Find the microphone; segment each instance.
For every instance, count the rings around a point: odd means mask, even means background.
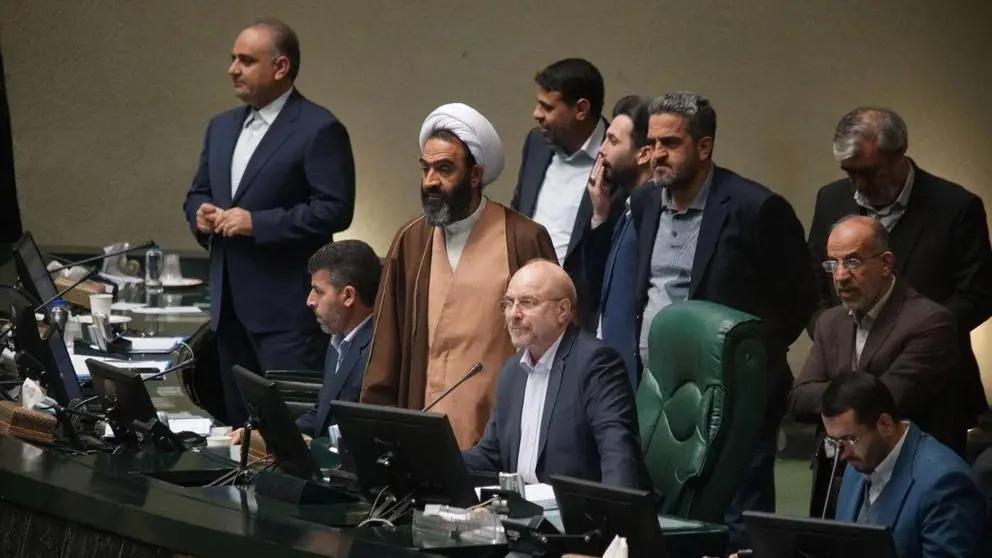
[[[832,487],[835,478],[837,465],[838,463],[841,451],[839,446],[834,446],[834,453],[827,490],[821,515],[821,519],[825,519],[831,498],[832,491]]]
[[[155,241],[149,240],[139,245],[118,250],[102,254],[74,262],[70,262],[49,271],[49,274],[53,274],[58,272],[78,265],[82,265],[99,261],[118,255],[133,251],[150,248],[155,245]]]
[[[146,381],[157,379],[175,371],[185,368],[196,363],[194,357],[154,374],[140,378],[142,382],[148,382]]]
[[[476,362],[459,381],[450,387],[429,405],[423,408],[422,412],[428,411],[447,396],[459,386],[470,378],[482,371],[484,367],[481,362]]]

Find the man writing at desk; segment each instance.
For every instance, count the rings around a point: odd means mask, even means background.
[[[574,325],[576,306],[576,289],[565,271],[550,261],[534,260],[522,267],[512,278],[500,304],[512,342],[520,350],[503,364],[497,383],[496,404],[480,443],[462,453],[468,469],[480,471],[519,472],[527,483],[547,482],[551,474],[562,474],[619,486],[637,488],[647,486],[647,475],[641,451],[633,394],[622,359],[616,351]]]

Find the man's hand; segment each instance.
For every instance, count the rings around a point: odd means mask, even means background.
[[[251,214],[242,208],[235,207],[226,210],[220,211],[214,222],[213,233],[223,235],[224,237],[243,236],[252,236],[253,232]]]
[[[592,203],[593,211],[593,215],[591,221],[591,227],[595,229],[609,218],[610,208],[610,194],[606,186],[604,177],[603,156],[599,155],[590,174],[587,189]]]
[[[199,207],[196,212],[196,226],[199,232],[207,234],[214,232],[215,222],[221,211],[218,207],[210,203],[204,202]]]
[[[239,428],[232,431],[230,435],[232,445],[238,445],[242,443],[242,440],[244,428]]]

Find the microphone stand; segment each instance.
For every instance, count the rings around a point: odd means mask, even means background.
[[[473,376],[479,373],[484,367],[481,362],[476,362],[459,381],[446,390],[436,399],[430,404],[423,408],[422,412],[428,411],[463,383]]]
[[[83,265],[99,261],[118,255],[127,253],[133,251],[149,248],[155,245],[153,239],[139,245],[102,254],[74,262],[70,262],[49,271],[49,274],[53,274],[66,269],[79,265]]]

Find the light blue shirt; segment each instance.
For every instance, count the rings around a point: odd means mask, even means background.
[[[712,163],[710,169],[697,196],[683,212],[674,208],[667,188],[663,188],[661,194],[661,210],[658,227],[651,257],[648,296],[643,313],[639,350],[643,362],[648,363],[648,340],[651,322],[657,313],[670,304],[686,300],[688,296],[694,258],[707,197],[712,183],[713,169]]]
[[[353,343],[358,331],[367,323],[372,319],[372,313],[361,322],[353,328],[346,334],[336,334],[332,335],[330,341],[331,345],[335,350],[337,354],[337,359],[334,372],[336,374],[341,364],[343,358],[343,354],[348,351]]]

